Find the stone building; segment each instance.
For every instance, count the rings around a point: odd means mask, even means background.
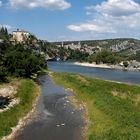
[[[19,42],[24,42],[29,38],[30,34],[29,32],[17,29],[17,31],[13,31],[13,40]]]

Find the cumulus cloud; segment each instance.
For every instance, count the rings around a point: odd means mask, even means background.
[[[99,5],[93,6],[89,6],[85,8],[90,12],[88,13],[92,12],[91,13],[95,11],[101,14],[106,15],[119,17],[122,16],[127,16],[138,13],[139,11],[140,13],[140,5],[132,0],[109,0],[106,2],[104,2]]]
[[[113,31],[110,27],[106,26],[99,26],[98,24],[94,24],[91,22],[87,22],[89,23],[85,23],[78,25],[70,25],[67,27],[71,30],[79,32],[88,31],[95,31],[101,33],[108,32],[112,32],[112,33],[116,31]]]
[[[9,0],[9,5],[13,8],[18,8],[16,9],[21,8],[28,8],[30,9],[40,7],[46,8],[52,10],[63,10],[68,8],[72,5],[71,4],[64,0]]]
[[[115,34],[120,33],[121,36],[121,33],[126,33],[130,32],[130,33],[135,31],[139,32],[140,30],[140,8],[140,4],[137,3],[133,0],[108,0],[101,3],[102,4],[94,5],[86,7],[88,17],[89,16],[89,14],[91,19],[80,24],[73,24],[68,26],[67,28],[73,31],[78,32],[85,32],[89,31],[97,33],[111,33]]]

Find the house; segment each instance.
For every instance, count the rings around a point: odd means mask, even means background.
[[[13,40],[19,42],[24,42],[30,37],[30,33],[26,31],[17,29],[17,31],[13,31]]]

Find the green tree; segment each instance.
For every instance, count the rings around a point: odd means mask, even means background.
[[[129,64],[128,63],[127,61],[124,61],[123,64],[125,68],[127,68]]]
[[[8,41],[9,40],[9,36],[7,28],[1,27],[0,32],[0,39],[2,39]]]
[[[140,62],[140,51],[137,51],[135,58],[136,60]]]
[[[26,48],[24,48],[24,46],[20,44],[17,44],[17,45],[9,47],[6,51],[6,59],[4,63],[5,63],[5,66],[9,74],[22,77],[29,77],[34,73],[35,73],[41,69],[43,66],[44,68],[45,58],[40,55],[39,55],[35,53],[30,49]]]
[[[4,64],[5,60],[5,51],[8,46],[9,48],[8,44],[5,44],[1,43],[0,46],[0,81],[5,81],[6,79],[7,71]]]
[[[108,50],[103,50],[95,54],[92,54],[92,55],[88,57],[88,61],[91,62],[96,62],[96,64],[104,63],[113,64],[119,63],[121,60],[119,55]]]

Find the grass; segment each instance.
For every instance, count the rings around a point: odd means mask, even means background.
[[[18,81],[19,86],[18,89],[16,96],[16,97],[20,98],[20,103],[14,107],[7,111],[2,113],[0,113],[0,139],[4,136],[5,136],[11,133],[12,132],[11,127],[12,127],[16,126],[20,118],[24,117],[32,108],[33,103],[37,96],[38,96],[39,90],[37,85],[32,80],[28,79],[23,79]]]
[[[79,100],[85,103],[88,111],[89,126],[87,134],[87,139],[90,140],[140,140],[140,87],[132,85],[122,84],[106,81],[95,79],[93,79],[78,75],[63,73],[53,73],[52,76],[55,81],[59,84],[64,86],[65,88],[69,88],[73,89],[76,96]]]

